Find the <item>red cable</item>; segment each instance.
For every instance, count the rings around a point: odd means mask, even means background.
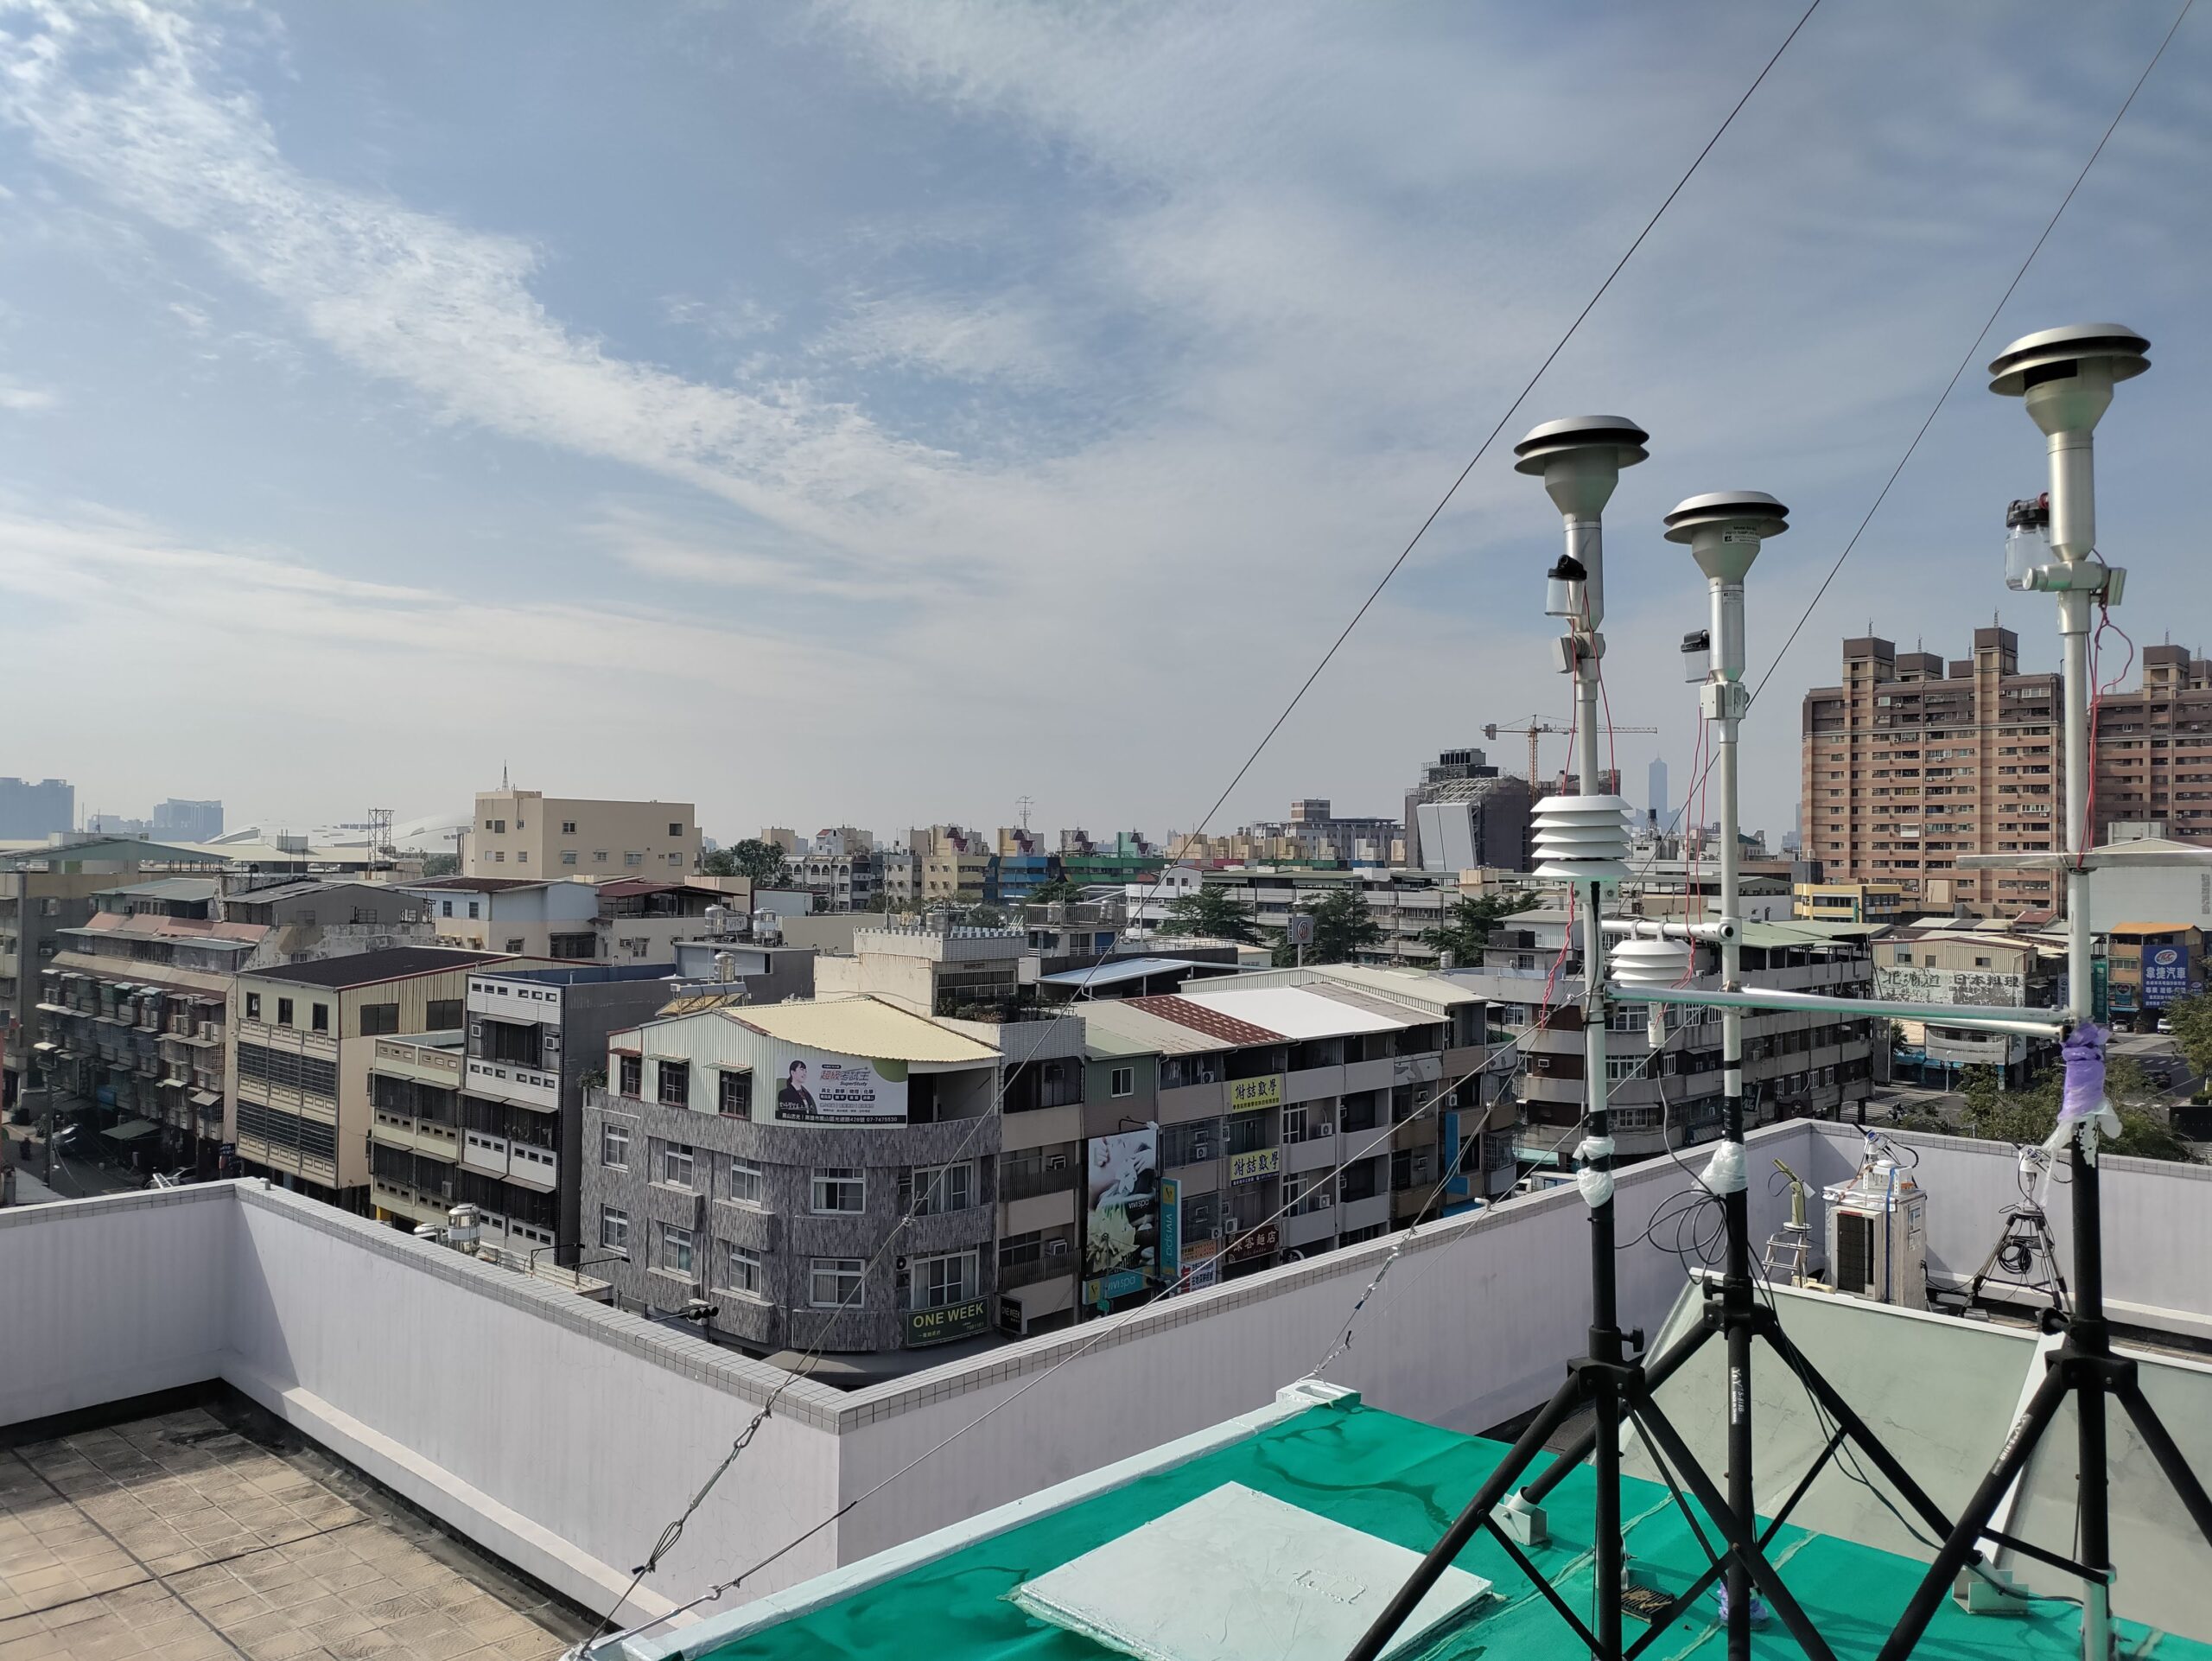
[[[2116,689],[2132,670],[2136,655],[2135,645],[2121,627],[2110,621],[2108,605],[2100,600],[2100,622],[2092,638],[2089,652],[2092,698],[2088,715],[2087,754],[2083,760],[2088,772],[2084,818],[2077,832],[2077,870],[2086,870],[2086,856],[2092,837],[2096,790],[2095,754],[2102,697]],[[2101,681],[2098,667],[2101,653],[2101,639],[2107,628],[2119,634],[2128,646],[2128,659],[2109,683]]]

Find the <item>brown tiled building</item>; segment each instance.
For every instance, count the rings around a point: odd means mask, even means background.
[[[1827,881],[1894,882],[1904,890],[1907,908],[2004,916],[2055,907],[2058,897],[2050,872],[1959,869],[1961,855],[2050,851],[2065,846],[2061,685],[2057,673],[2020,673],[2015,632],[1996,626],[1975,630],[1971,658],[1947,661],[1932,652],[1897,652],[1891,641],[1870,635],[1843,642],[1843,684],[1810,690],[1802,701],[1801,782],[1805,858],[1821,861]],[[2105,697],[2098,717],[2093,841],[2104,842],[2115,821],[2163,821],[2174,838],[2212,845],[2212,665],[2178,646],[2151,646],[2143,652],[2143,685]]]

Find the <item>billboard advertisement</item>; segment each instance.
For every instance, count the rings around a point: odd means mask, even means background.
[[[2184,942],[2155,943],[2146,942],[2142,945],[2142,1002],[2145,1009],[2160,1009],[2175,1000],[2190,996],[2192,978],[2189,949]]]
[[[1154,1283],[1160,1268],[1161,1195],[1157,1123],[1151,1123],[1090,1141],[1087,1150],[1084,1301],[1097,1302],[1127,1295]]]
[[[907,1070],[904,1061],[859,1059],[777,1044],[772,1061],[773,1117],[779,1122],[856,1125],[906,1123],[907,1117]]]

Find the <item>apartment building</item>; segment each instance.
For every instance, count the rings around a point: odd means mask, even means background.
[[[563,960],[594,961],[601,956],[601,900],[597,885],[582,881],[472,875],[418,880],[404,888],[425,907],[441,945]]]
[[[189,843],[204,843],[216,842],[224,834],[225,815],[221,800],[167,799],[154,808],[149,823],[151,834],[156,837]]]
[[[1243,977],[1235,986],[1193,985],[1175,995],[1116,999],[1080,1007],[1095,1089],[1084,1104],[1081,1305],[1086,1314],[1108,1312],[1179,1287],[1198,1288],[1367,1238],[1509,1192],[1517,1174],[1511,1158],[1512,1107],[1496,1082],[1476,1077],[1489,1054],[1484,1004],[1479,995],[1433,975],[1335,966]]]
[[[82,924],[57,930],[40,1009],[46,1034],[35,1047],[61,1111],[99,1128],[105,1136],[143,1155],[140,1164],[191,1168],[207,1176],[217,1170],[227,1078],[224,1047],[238,976],[257,968],[313,961],[424,940],[429,931],[414,901],[383,885],[308,881],[230,888],[232,882],[256,883],[253,876],[178,875],[104,888]]]
[[[1380,940],[1360,952],[1358,961],[1370,965],[1430,966],[1438,962],[1439,951],[1421,936],[1438,928],[1457,894],[1457,874],[1406,870],[1313,869],[1294,866],[1257,865],[1201,871],[1198,878],[1205,888],[1226,891],[1262,929],[1282,930],[1297,910],[1343,891],[1358,895],[1381,931]],[[1145,885],[1132,885],[1133,918],[1164,917],[1173,890],[1164,885],[1158,895],[1144,901]],[[1162,875],[1178,880],[1174,890],[1189,890],[1179,868]]]
[[[757,1355],[885,1356],[987,1335],[994,1327],[1001,1051],[982,1039],[882,998],[861,996],[759,1007],[717,1007],[651,1021],[610,1041],[607,1087],[585,1098],[583,1199],[587,1244],[607,1259],[590,1270],[612,1281],[620,1303],[656,1312],[702,1311],[709,1333]]]
[[[370,1206],[370,1076],[379,1038],[461,1028],[470,971],[504,958],[505,954],[412,945],[325,960],[255,970],[237,977],[226,1074],[231,1081],[226,1126],[243,1174],[265,1176],[318,1200],[360,1213]]]
[[[1525,1164],[1560,1168],[1569,1163],[1586,1105],[1579,928],[1570,940],[1566,911],[1545,907],[1515,913],[1493,930],[1481,967],[1449,971],[1445,977],[1488,999],[1493,1024],[1523,1039],[1515,1085],[1522,1104],[1516,1155]],[[1613,1137],[1622,1159],[1640,1159],[1720,1136],[1723,1110],[1720,1017],[1717,1009],[1671,1013],[1659,1059],[1650,1062],[1647,1006],[1622,998],[1608,1003],[1608,1073]],[[1745,1021],[1745,1076],[1751,1121],[1762,1124],[1792,1117],[1853,1117],[1872,1091],[1875,1022],[1815,1014],[1751,1012]],[[1875,996],[1872,925],[1746,922],[1742,932],[1744,980],[1747,986],[1861,997]],[[1717,954],[1700,947],[1700,984],[1717,984]]]
[[[607,1038],[654,1015],[668,1000],[671,986],[659,965],[589,964],[486,969],[467,974],[463,1028],[376,1038],[369,1066],[371,1205],[378,1219],[404,1225],[443,1223],[456,1203],[476,1206],[481,1242],[574,1269],[579,1252],[582,1099],[587,1085],[604,1083]]]
[[[2049,1009],[2063,1004],[2066,957],[2064,939],[1975,926],[1972,919],[1927,919],[1885,931],[1872,944],[1878,996],[1899,1002]],[[1892,1075],[1929,1085],[1949,1085],[1966,1066],[1992,1066],[2002,1072],[2008,1088],[2024,1085],[2058,1057],[2056,1040],[1967,1031],[1932,1021],[1899,1019],[1891,1051]]]
[[[887,998],[921,1015],[988,1023],[1015,1020],[1038,1005],[1041,962],[1023,930],[956,926],[940,913],[918,925],[856,929],[851,955],[819,955],[813,966],[819,996],[863,996]]]
[[[1947,662],[1932,652],[1897,652],[1890,641],[1870,636],[1844,641],[1844,684],[1808,691],[1802,703],[1802,811],[1805,856],[1821,861],[1829,881],[1893,882],[1916,908],[1946,912],[1961,904],[1980,917],[2055,912],[2062,896],[2050,871],[1959,870],[1957,856],[2047,851],[2066,846],[2060,676],[2020,673],[2014,632],[1996,626],[1974,631],[1972,658]],[[2101,695],[2097,726],[2092,843],[2104,842],[2123,821],[2164,821],[2173,839],[2212,847],[2212,664],[2177,646],[2146,646],[2140,687]]]
[[[2170,1002],[2202,994],[2205,979],[2204,932],[2195,926],[2176,921],[2138,921],[2117,923],[2109,932],[2107,1004],[2113,1020],[2149,1029]]]
[[[558,877],[681,876],[698,869],[702,849],[694,806],[690,803],[551,799],[534,791],[504,789],[476,795],[474,817],[466,837],[462,870],[468,876]]]
[[[1905,893],[1897,882],[1845,882],[1816,881],[1793,882],[1791,915],[1802,920],[1893,924],[1903,920],[1905,913]]]
[[[849,825],[819,830],[810,841],[802,843],[787,830],[775,833],[789,838],[787,883],[810,894],[817,910],[836,913],[877,909],[884,897],[885,861],[870,832]]]

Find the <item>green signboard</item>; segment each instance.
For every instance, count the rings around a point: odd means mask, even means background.
[[[933,1309],[909,1312],[906,1317],[906,1348],[924,1347],[979,1335],[989,1330],[988,1305],[986,1300],[979,1299]]]

